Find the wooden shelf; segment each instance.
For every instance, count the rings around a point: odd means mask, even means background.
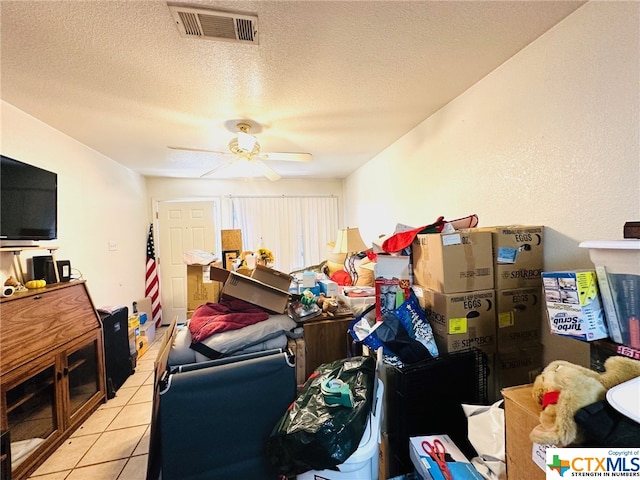
[[[49,250],[50,252],[58,249],[60,247],[54,246],[3,246],[5,247],[0,247],[0,251],[11,252],[20,252],[28,250]]]
[[[0,247],[0,252],[9,252],[13,253],[13,266],[16,277],[19,282],[24,285],[25,281],[25,277],[20,257],[21,253],[25,251],[48,250],[51,255],[54,267],[54,272],[56,279],[56,283],[60,282],[56,259],[54,252],[60,247],[54,246],[42,246],[34,245],[32,246],[8,246]]]

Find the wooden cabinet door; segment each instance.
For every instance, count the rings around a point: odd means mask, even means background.
[[[349,317],[347,318],[313,321],[304,324],[305,362],[306,377],[308,377],[319,365],[347,357],[348,333],[349,324],[353,319]]]

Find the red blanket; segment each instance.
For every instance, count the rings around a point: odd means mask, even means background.
[[[218,303],[207,303],[200,306],[196,309],[189,323],[189,328],[193,343],[198,343],[216,333],[237,329],[263,321],[269,318],[269,314],[263,310],[247,302],[235,299],[223,299]]]

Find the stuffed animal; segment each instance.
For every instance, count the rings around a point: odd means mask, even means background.
[[[543,407],[539,417],[540,423],[530,432],[530,439],[535,443],[561,447],[573,444],[579,444],[583,438],[574,419],[576,412],[586,406],[604,399],[608,389],[633,378],[640,376],[640,361],[620,356],[611,356],[604,363],[605,372],[601,373],[561,360],[551,362],[534,381],[532,393],[535,401]]]

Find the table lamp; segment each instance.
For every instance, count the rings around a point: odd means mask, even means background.
[[[355,258],[356,254],[367,249],[367,247],[362,239],[358,228],[347,228],[339,230],[333,253],[339,254],[337,253],[345,254],[345,269],[350,276],[352,281],[352,285],[356,284],[358,276],[355,266]]]

